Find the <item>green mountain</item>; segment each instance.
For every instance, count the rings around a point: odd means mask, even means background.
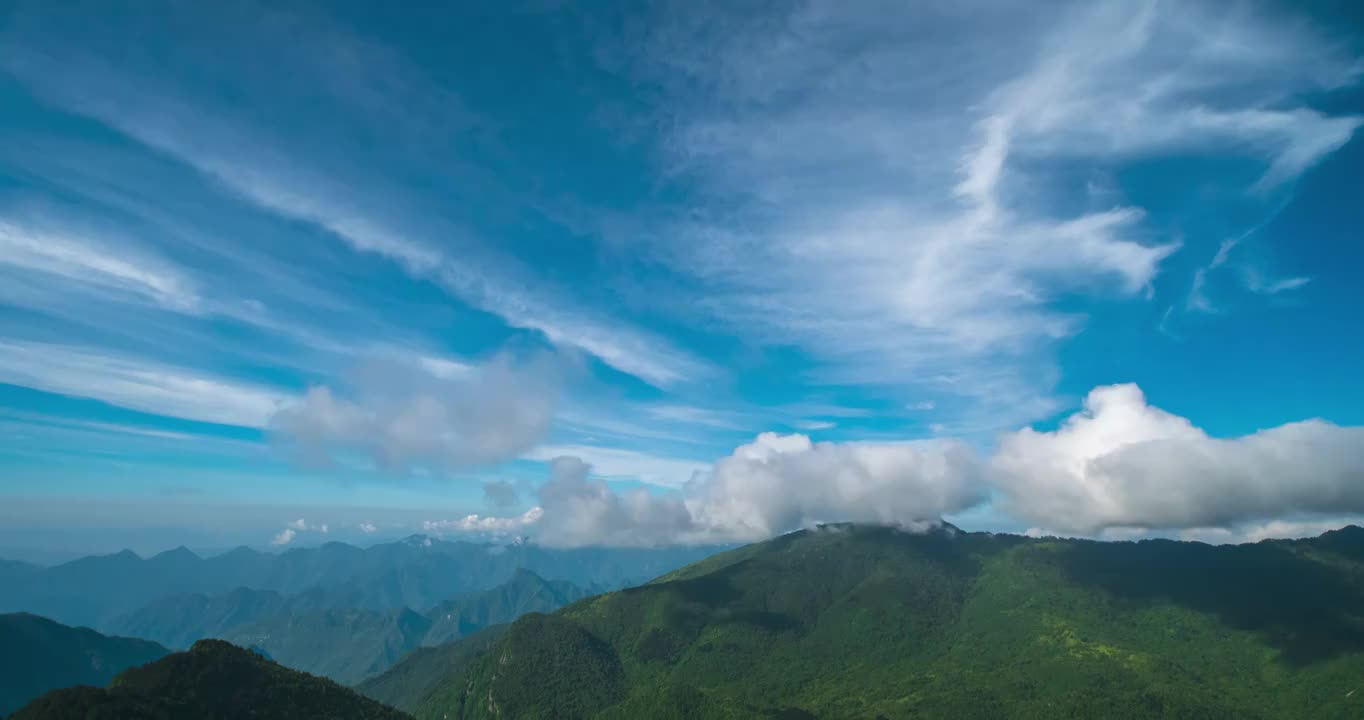
[[[401,720],[409,716],[357,694],[329,680],[290,670],[247,650],[216,639],[197,642],[189,651],[172,654],[148,665],[123,672],[107,688],[79,687],[54,691],[31,702],[12,716],[12,720],[82,720],[88,718],[146,720],[251,718],[255,720]]]
[[[1352,527],[1309,540],[1220,547],[1173,541],[1105,542],[963,533],[949,526],[923,535],[866,526],[831,526],[785,536],[711,557],[646,585],[586,599],[550,615],[527,614],[496,639],[469,638],[441,654],[415,654],[389,672],[382,694],[421,718],[1101,718],[1327,718],[1364,716],[1364,529]],[[442,678],[427,690],[422,686],[423,662],[445,662]]]
[[[459,641],[431,647],[422,647],[411,652],[389,670],[355,686],[356,691],[393,707],[415,708],[440,684],[463,669],[471,659],[486,651],[499,639],[510,625],[494,625],[469,635]]]
[[[431,625],[421,644],[431,646],[445,644],[487,627],[510,622],[523,615],[532,612],[550,612],[599,591],[587,590],[567,581],[545,579],[527,569],[518,569],[511,580],[489,590],[462,595],[439,605],[425,614]]]
[[[125,668],[150,662],[167,655],[168,649],[151,642],[124,637],[107,637],[87,628],[72,628],[35,615],[20,613],[0,615],[0,718],[48,690],[82,684],[104,685]]]

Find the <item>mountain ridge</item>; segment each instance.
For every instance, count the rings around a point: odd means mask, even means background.
[[[189,550],[174,549],[145,559],[130,550],[99,556],[88,556],[50,567],[11,563],[0,564],[0,580],[6,580],[12,591],[0,595],[0,612],[32,612],[71,625],[83,625],[112,632],[116,620],[168,595],[215,595],[241,586],[290,596],[316,588],[347,597],[336,604],[379,611],[404,605],[422,613],[455,595],[488,589],[509,580],[517,568],[528,568],[546,577],[585,586],[617,587],[650,579],[716,550],[704,547],[656,549],[548,549],[532,543],[496,544],[441,540],[424,537],[361,548],[337,542],[314,548],[297,548],[275,555],[242,548],[202,559]]]
[[[0,614],[0,718],[46,691],[74,685],[103,685],[125,669],[164,657],[171,651],[155,643],[135,638],[105,636],[89,628],[65,626],[52,620],[28,613]]]
[[[486,718],[508,716],[492,708],[518,708],[519,717],[601,718],[912,718],[1185,717],[1320,718],[1359,712],[1364,689],[1364,628],[1357,615],[1364,602],[1364,529],[1353,527],[1311,539],[1225,546],[1162,540],[1106,542],[944,530],[917,534],[875,526],[837,525],[802,531],[715,555],[643,585],[580,600],[548,616],[527,615],[494,640],[468,651],[430,688],[417,683],[388,700],[422,718]],[[546,687],[571,688],[597,677],[583,669],[619,664],[621,693],[556,700]],[[422,678],[421,655],[396,664],[389,674]],[[591,662],[557,664],[552,661],[566,644]],[[537,641],[532,624],[560,641]]]
[[[92,717],[167,720],[192,717],[211,718],[249,717],[264,720],[303,718],[321,720],[410,720],[409,716],[356,693],[332,681],[291,670],[252,652],[219,640],[201,640],[186,651],[170,654],[152,663],[122,672],[106,688],[78,687],[56,690],[37,698],[11,716],[12,720],[61,720]]]

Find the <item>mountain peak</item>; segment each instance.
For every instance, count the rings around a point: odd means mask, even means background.
[[[201,559],[201,557],[183,545],[160,553],[151,558],[154,560],[171,560],[194,561]]]
[[[535,572],[525,567],[517,567],[514,572],[512,579],[518,581],[531,581],[544,582],[544,578]]]
[[[432,538],[423,534],[413,534],[399,542],[411,547],[428,548],[435,544]]]

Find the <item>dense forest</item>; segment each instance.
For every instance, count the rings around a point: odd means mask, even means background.
[[[492,641],[482,638],[432,686],[415,667],[434,656],[413,656],[389,673],[415,679],[405,694],[386,686],[384,698],[422,718],[1041,718],[1074,717],[1175,718],[1314,718],[1356,716],[1364,696],[1364,530],[1352,527],[1311,540],[1220,546],[1160,540],[1118,543],[959,532],[949,526],[923,535],[866,526],[828,526],[719,554],[645,585],[580,601],[553,615],[528,614]]]
[[[190,650],[170,655],[155,662],[123,672],[107,688],[79,687],[53,691],[35,700],[14,714],[11,720],[74,720],[88,718],[115,720],[162,720],[251,718],[255,720],[403,720],[409,716],[359,695],[335,682],[282,667],[252,652],[222,641],[206,640],[196,643]]]

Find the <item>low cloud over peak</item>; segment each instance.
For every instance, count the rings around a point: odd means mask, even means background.
[[[998,510],[1052,532],[1109,537],[1166,532],[1204,537],[1262,537],[1284,524],[1275,519],[1323,516],[1364,511],[1364,428],[1342,427],[1318,419],[1292,423],[1242,437],[1214,439],[1187,419],[1150,406],[1136,384],[1095,387],[1079,410],[1052,432],[1027,428],[1000,436],[996,449],[986,456],[959,440],[887,442],[812,442],[807,435],[764,433],[736,449],[676,492],[616,491],[579,458],[565,455],[550,462],[550,479],[539,488],[537,514],[508,520],[551,545],[639,545],[756,541],[822,522],[846,521],[915,526],[982,505],[993,498]],[[486,527],[498,525],[492,518],[483,518]]]
[[[1136,385],[1118,385],[1093,389],[1082,408],[1051,433],[1026,429],[1003,436],[989,471],[1003,497],[1005,511],[1049,528],[1084,533],[1119,527],[1169,529],[1231,526],[1301,513],[1344,513],[1364,511],[1364,428],[1338,426],[1320,419],[1295,422],[1236,438],[1213,438],[1187,420],[1149,405]]]

